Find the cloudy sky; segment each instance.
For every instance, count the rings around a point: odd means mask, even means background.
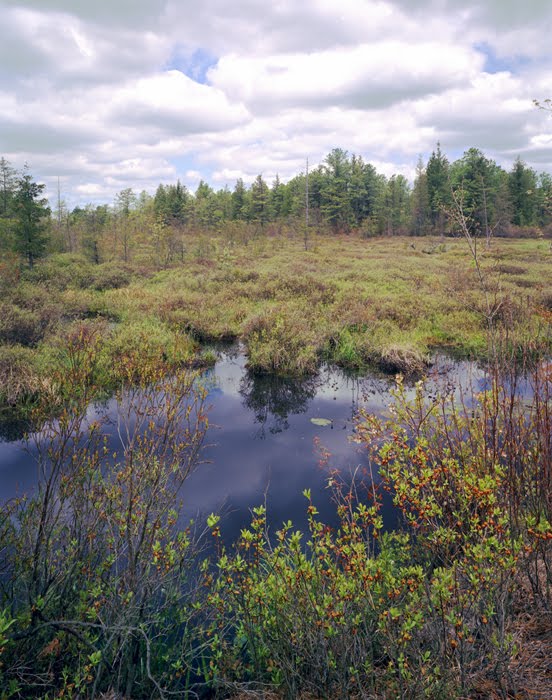
[[[249,182],[260,172],[270,183],[277,172],[283,181],[303,170],[306,156],[315,165],[335,146],[360,154],[386,176],[399,171],[411,179],[419,154],[426,160],[438,140],[451,160],[473,145],[508,168],[518,155],[537,170],[552,172],[552,117],[534,108],[531,100],[552,97],[552,1],[546,0],[241,0],[0,0],[0,153],[19,168],[27,161],[35,177],[45,182],[53,199],[58,176],[67,203],[110,202],[125,187],[153,192],[158,183],[180,180],[194,191],[201,177],[216,187],[233,186],[238,176]]]

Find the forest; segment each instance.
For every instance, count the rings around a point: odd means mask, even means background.
[[[549,698],[550,692],[552,577],[552,253],[552,177],[534,172],[518,158],[509,173],[474,147],[450,164],[438,145],[425,165],[420,160],[412,187],[403,175],[383,176],[360,157],[334,148],[320,165],[283,182],[262,180],[216,191],[202,181],[193,195],[181,184],[159,185],[154,195],[123,189],[112,202],[67,208],[61,192],[50,204],[27,167],[18,172],[4,157],[0,162],[0,434],[7,443],[22,441],[37,466],[36,489],[4,498],[0,512],[0,698],[382,698]],[[212,512],[183,523],[186,488],[212,438],[205,371],[229,345],[244,353],[247,381],[275,376],[300,386],[328,365],[357,378],[373,373],[392,378],[385,411],[376,414],[360,406],[349,439],[359,448],[364,468],[351,474],[335,469],[322,435],[313,446],[336,517],[327,523],[319,510],[320,494],[307,486],[303,491],[306,528],[298,529],[290,518],[274,527],[265,501],[250,503],[250,523],[228,542],[224,513]],[[427,376],[439,355],[473,362],[485,380],[464,392],[444,381],[436,388]],[[98,417],[92,407],[111,400],[114,412],[109,421]],[[391,505],[398,525],[386,527],[383,514]],[[115,450],[110,441],[114,424],[122,444]]]
[[[179,183],[159,186],[154,196],[128,188],[120,191],[111,204],[77,206],[68,211],[60,192],[49,225],[49,251],[79,253],[95,263],[117,259],[126,262],[138,259],[165,266],[182,255],[182,236],[189,232],[204,233],[247,226],[255,231],[268,229],[277,233],[290,227],[296,230],[306,227],[306,212],[308,200],[308,226],[335,234],[357,232],[363,237],[409,235],[444,235],[455,231],[451,212],[453,191],[462,191],[462,206],[477,230],[487,236],[549,236],[552,219],[552,177],[547,173],[538,174],[518,158],[508,173],[476,148],[468,149],[460,159],[450,164],[438,145],[425,165],[420,158],[412,187],[403,175],[384,176],[362,158],[338,148],[331,151],[320,165],[309,172],[304,172],[281,184],[278,176],[270,186],[259,174],[248,188],[240,178],[231,192],[227,187],[216,191],[202,180],[193,194]],[[21,251],[23,234],[9,224],[15,206],[30,194],[24,188],[37,187],[28,172],[21,178],[9,162],[2,158],[0,164],[2,247]],[[31,256],[41,255],[46,249],[46,238],[37,235]],[[37,199],[41,190],[35,190],[31,195]],[[50,213],[43,201],[43,215]]]

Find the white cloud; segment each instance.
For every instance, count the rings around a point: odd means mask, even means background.
[[[0,152],[18,166],[28,161],[34,173],[55,188],[60,174],[65,197],[72,203],[90,198],[110,200],[123,187],[154,190],[158,183],[181,179],[195,186],[201,177],[218,187],[242,177],[250,182],[260,171],[269,182],[277,172],[283,180],[303,170],[307,154],[314,166],[336,145],[361,154],[387,175],[398,172],[411,176],[418,154],[429,155],[437,140],[454,154],[475,145],[508,167],[518,153],[537,168],[552,171],[551,119],[532,107],[532,99],[550,96],[552,5],[546,0],[488,0],[339,0],[275,0],[269,4],[251,0],[207,0],[193,7],[178,0],[5,0],[0,6]],[[205,85],[201,61],[210,66]]]
[[[230,102],[222,91],[195,82],[178,71],[172,70],[165,73],[150,76],[123,87],[114,95],[110,117],[116,121],[122,120],[127,124],[147,124],[160,131],[176,134],[216,131],[243,123],[248,117],[247,111],[240,103]]]
[[[74,190],[79,194],[81,194],[86,197],[90,197],[95,198],[103,194],[103,188],[97,183],[84,183],[86,184],[77,185]]]
[[[260,111],[280,109],[287,106],[301,106],[315,108],[329,105],[354,108],[379,108],[409,98],[440,91],[448,87],[463,83],[481,69],[482,59],[480,55],[463,47],[448,47],[437,42],[426,42],[410,46],[408,62],[396,61],[404,46],[393,39],[378,42],[308,54],[284,54],[251,58],[234,54],[223,57],[208,74],[210,81],[231,96]],[[435,56],[446,53],[447,61],[436,63]]]

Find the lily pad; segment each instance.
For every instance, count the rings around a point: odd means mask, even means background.
[[[327,426],[332,424],[332,420],[324,418],[311,418],[310,420],[314,425],[321,426]]]

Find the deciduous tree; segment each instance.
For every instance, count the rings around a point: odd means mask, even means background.
[[[9,217],[12,209],[14,195],[16,187],[16,171],[6,159],[3,156],[0,160],[0,217],[5,218]]]

